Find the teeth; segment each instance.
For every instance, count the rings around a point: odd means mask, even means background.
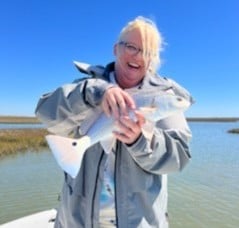
[[[129,63],[130,66],[137,68],[139,67],[139,65],[134,63]]]

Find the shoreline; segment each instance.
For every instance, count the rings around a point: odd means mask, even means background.
[[[49,133],[46,129],[40,128],[28,128],[24,129],[0,129],[0,140],[1,144],[0,151],[0,158],[7,155],[19,153],[28,150],[38,151],[44,148],[48,148],[48,145],[46,141],[45,136]]]
[[[0,115],[0,123],[7,124],[29,124],[39,124],[41,123],[36,117],[32,116],[14,116]],[[239,121],[239,117],[186,117],[187,121],[192,122],[235,122]]]
[[[44,137],[49,133],[46,129],[42,128],[26,128],[22,129],[22,128],[18,129],[14,129],[0,129],[0,140],[1,144],[0,151],[0,158],[7,155],[14,154],[28,150],[35,150],[37,151],[43,148],[49,148],[47,143]],[[0,116],[0,123],[5,124],[40,124],[36,117],[30,117],[8,116]],[[190,122],[235,122],[239,121],[239,118],[233,117],[213,117],[207,118],[191,117],[186,120]],[[228,129],[227,133],[232,134],[239,134],[239,128]]]
[[[32,116],[10,116],[0,115],[0,123],[7,124],[39,124],[40,122],[36,117]]]
[[[187,117],[187,119],[186,117],[187,121],[192,122],[235,122],[239,121],[239,117]]]

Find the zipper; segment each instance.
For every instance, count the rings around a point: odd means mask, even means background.
[[[117,205],[117,190],[116,186],[118,182],[117,181],[117,174],[116,176],[117,170],[117,166],[116,166],[118,158],[118,151],[117,153],[119,146],[119,141],[117,140],[116,142],[115,155],[114,173],[114,193],[115,197],[114,195],[115,199],[115,213],[116,227],[118,227],[118,220]]]
[[[104,151],[102,150],[101,156],[97,165],[97,171],[95,183],[93,196],[92,200],[91,213],[91,227],[93,228],[94,226],[93,220],[94,214],[94,206],[96,193],[98,181],[99,175],[100,171],[99,173],[101,163],[104,155]]]

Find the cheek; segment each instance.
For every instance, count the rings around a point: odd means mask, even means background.
[[[114,56],[117,58],[123,58],[124,54],[123,50],[117,45],[115,45],[114,48],[113,53],[114,51]]]
[[[126,54],[121,51],[118,51],[117,57],[118,61],[125,65],[126,64],[128,63],[126,62],[130,62],[130,57]]]
[[[119,48],[115,48],[114,51],[115,59],[116,57],[117,61],[122,62],[126,61],[125,60],[124,54],[123,53]]]

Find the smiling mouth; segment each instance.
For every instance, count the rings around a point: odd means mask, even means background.
[[[140,67],[140,65],[133,63],[127,63],[128,66],[133,69],[139,69]]]

